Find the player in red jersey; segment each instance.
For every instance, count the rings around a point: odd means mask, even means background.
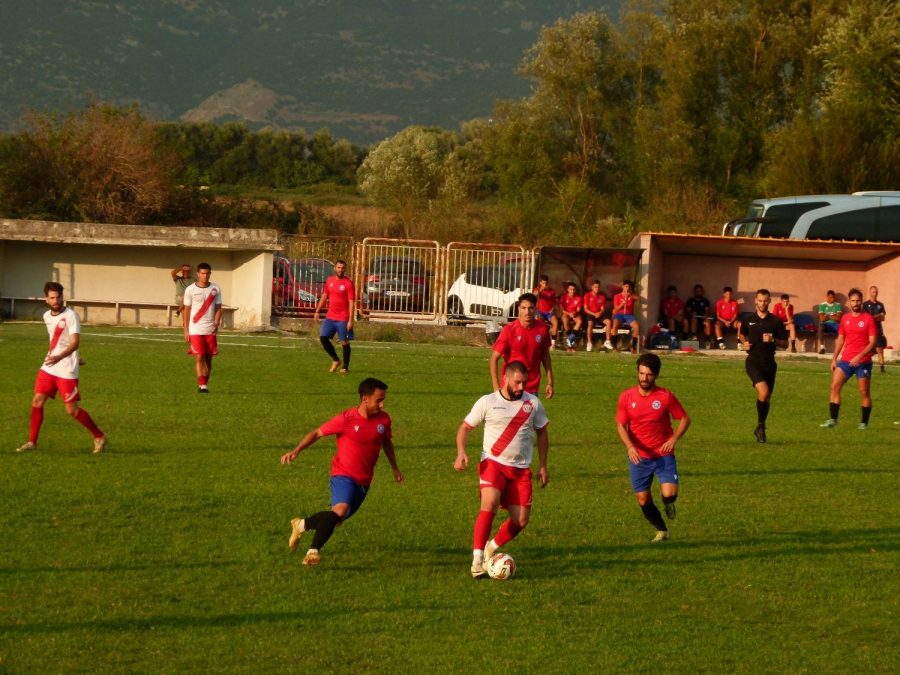
[[[331,495],[331,508],[303,518],[291,519],[290,551],[294,552],[305,530],[316,530],[312,543],[303,560],[303,565],[319,565],[322,548],[332,535],[335,528],[358,511],[368,492],[374,475],[374,469],[382,449],[390,464],[394,478],[400,484],[405,479],[398,466],[392,438],[391,418],[384,410],[387,385],[374,378],[366,378],[358,386],[360,401],[357,406],[343,411],[318,428],[309,432],[294,449],[281,457],[281,464],[291,464],[299,453],[324,436],[336,435],[337,451],[332,461],[330,485]]]
[[[505,370],[505,365],[501,371],[500,363],[501,357],[506,365],[516,360],[523,362],[528,370],[528,377],[525,387],[527,392],[537,395],[540,388],[542,364],[547,376],[545,394],[548,399],[553,398],[554,384],[550,351],[551,344],[549,331],[545,323],[535,319],[537,299],[534,294],[526,293],[520,296],[518,303],[518,318],[505,325],[493,346],[489,366],[493,390],[498,390]]]
[[[559,302],[562,315],[562,324],[563,330],[566,336],[566,347],[568,352],[574,352],[574,346],[577,339],[576,335],[581,328],[583,321],[582,314],[583,298],[576,293],[577,287],[575,283],[571,282],[566,282],[566,293],[561,297]]]
[[[857,377],[861,400],[861,421],[857,428],[863,430],[867,429],[872,405],[870,390],[872,367],[872,354],[875,350],[877,342],[877,327],[871,314],[862,310],[863,296],[859,289],[853,288],[848,292],[848,306],[850,311],[841,316],[831,365],[832,377],[830,392],[830,418],[820,426],[824,428],[832,428],[837,425],[843,384],[853,375]]]
[[[677,289],[674,285],[670,285],[667,290],[667,296],[661,303],[661,313],[667,328],[672,335],[677,335],[678,328],[682,326],[684,319],[684,302],[677,296]]]
[[[783,322],[789,335],[790,347],[790,352],[796,352],[796,329],[794,319],[794,307],[790,302],[789,294],[782,294],[780,297],[780,302],[774,306],[771,313]]]
[[[537,438],[539,461],[538,477],[542,488],[547,485],[549,478],[547,463],[549,440],[547,431],[548,419],[539,399],[525,391],[525,384],[528,373],[526,365],[519,361],[511,361],[507,367],[502,388],[479,399],[459,427],[456,438],[457,456],[453,466],[456,471],[463,471],[468,465],[468,457],[465,451],[469,434],[472,429],[484,423],[483,447],[479,464],[480,509],[474,525],[472,576],[478,578],[485,575],[484,561],[489,560],[496,550],[511,540],[528,525],[532,501],[532,473],[530,468],[535,434]],[[508,511],[509,517],[500,527],[495,537],[489,541],[493,520],[500,506]]]
[[[341,373],[348,373],[351,353],[350,341],[354,339],[353,330],[356,302],[355,288],[351,280],[345,276],[346,262],[339,259],[334,266],[334,275],[328,277],[314,314],[314,319],[318,322],[320,311],[328,301],[328,309],[320,331],[320,343],[333,361],[329,372],[336,372],[339,368]],[[339,359],[331,341],[336,332],[342,346],[342,360]]]
[[[612,334],[617,336],[619,326],[624,325],[630,326],[632,338],[631,347],[632,352],[636,352],[639,332],[639,325],[635,313],[635,308],[640,298],[634,292],[634,283],[628,280],[624,280],[622,286],[622,291],[613,297],[613,318],[611,330]]]
[[[545,274],[540,276],[538,286],[533,289],[533,293],[537,299],[537,317],[548,324],[552,341],[550,346],[554,346],[558,333],[558,318],[556,314],[557,298],[557,294],[555,289],[549,287],[549,277]]]
[[[602,317],[605,309],[606,297],[601,291],[601,285],[599,280],[593,280],[590,290],[584,295],[583,302],[584,313],[587,325],[586,336],[587,343],[586,348],[588,352],[593,351],[593,332],[594,326],[603,326],[605,333],[604,349],[613,350],[611,339],[611,320],[607,317]]]
[[[715,309],[716,316],[715,329],[716,341],[719,349],[725,350],[726,346],[723,337],[723,331],[726,329],[733,329],[736,333],[740,334],[740,323],[738,320],[738,306],[736,301],[732,299],[733,290],[729,285],[723,288],[723,296],[716,302]]]
[[[197,281],[186,288],[184,295],[184,310],[182,314],[184,339],[191,345],[187,353],[194,356],[199,393],[209,393],[208,384],[211,374],[213,357],[217,354],[217,334],[221,323],[222,313],[222,297],[221,290],[217,284],[210,282],[211,266],[204,262],[197,266]]]
[[[68,414],[90,431],[94,439],[93,454],[100,454],[107,446],[106,436],[97,426],[89,414],[78,406],[80,395],[78,388],[79,369],[81,362],[78,351],[80,343],[80,319],[72,309],[65,306],[62,285],[55,282],[47,282],[44,286],[45,303],[51,308],[42,316],[50,337],[50,345],[35,382],[30,419],[29,441],[17,448],[17,453],[36,449],[38,438],[44,415],[44,406],[48,398],[55,398],[57,392],[61,392],[64,405]]]
[[[638,385],[622,392],[619,398],[616,416],[617,431],[628,453],[630,475],[634,493],[644,516],[657,531],[652,542],[657,543],[669,539],[668,529],[650,493],[654,474],[659,478],[661,494],[666,514],[672,520],[676,514],[675,503],[678,492],[678,475],[674,452],[676,444],[684,435],[690,426],[690,418],[673,393],[654,384],[662,366],[659,357],[654,354],[643,354],[637,359]],[[670,418],[678,420],[678,425],[673,434]]]

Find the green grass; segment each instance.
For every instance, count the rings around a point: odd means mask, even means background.
[[[853,383],[847,386],[841,426],[831,432],[816,428],[827,415],[827,362],[796,359],[781,364],[766,446],[753,442],[754,397],[740,360],[703,356],[665,358],[660,384],[675,390],[695,422],[677,451],[683,484],[671,542],[649,546],[652,533],[631,496],[624,453],[612,422],[618,392],[635,381],[633,357],[597,353],[555,356],[558,395],[546,404],[551,421],[550,485],[536,492],[532,524],[507,548],[520,566],[515,580],[503,583],[469,578],[471,528],[477,509],[477,475],[453,472],[455,427],[488,385],[486,348],[445,345],[358,343],[351,376],[328,375],[328,360],[314,340],[232,334],[223,336],[208,397],[198,398],[190,360],[176,332],[89,326],[83,338],[82,403],[110,437],[110,452],[94,457],[87,432],[66,416],[59,402],[49,402],[39,451],[21,456],[11,451],[26,440],[32,382],[47,342],[43,326],[0,324],[0,671],[431,672],[775,671],[897,671],[899,509],[897,497],[900,402],[895,372],[873,376],[874,411],[869,432],[857,432],[858,396]],[[304,568],[286,547],[290,518],[324,508],[333,440],[323,439],[286,468],[277,459],[307,431],[354,402],[357,381],[368,374],[385,379],[404,485],[395,485],[383,460],[363,510],[334,534],[319,568]]]

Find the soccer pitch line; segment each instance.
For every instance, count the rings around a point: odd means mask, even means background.
[[[122,333],[100,333],[92,332],[91,335],[95,337],[163,343],[178,344],[186,344],[180,334],[171,334],[171,337],[155,337]],[[234,342],[230,339],[238,337],[225,334],[218,334],[218,347],[242,347],[268,349],[291,350],[298,349],[298,345],[285,344],[263,344],[247,342]],[[386,343],[353,341],[353,347],[365,350],[386,350],[409,346],[405,343],[396,342]],[[253,337],[254,340],[272,340],[291,341],[307,343],[315,343],[319,341],[312,338],[295,336],[277,336],[262,335]]]

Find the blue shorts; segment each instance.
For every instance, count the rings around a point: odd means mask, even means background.
[[[678,484],[677,466],[674,453],[651,459],[643,458],[636,466],[629,460],[629,472],[634,493],[645,492],[649,491],[652,485],[654,473],[658,476],[660,483],[667,483]]]
[[[355,513],[359,509],[365,498],[370,486],[362,486],[357,484],[350,478],[346,476],[332,476],[330,480],[331,502],[332,507],[338,504],[346,503],[350,506],[344,518],[345,520]]]
[[[617,313],[613,316],[613,320],[617,321],[621,324],[630,324],[635,322],[636,320],[633,314]]]
[[[323,320],[320,332],[320,336],[330,339],[337,333],[340,341],[344,342],[354,339],[353,330],[347,330],[347,321],[339,321],[326,318]]]
[[[837,335],[839,328],[839,322],[835,321],[824,321],[822,324],[822,330],[823,334],[830,334]]]
[[[836,367],[842,371],[848,379],[854,375],[856,375],[857,379],[871,379],[872,369],[873,364],[872,361],[861,363],[854,368],[848,361],[841,360],[837,362]]]
[[[538,317],[542,319],[545,322],[549,324],[554,316],[555,315],[553,311],[548,312],[544,312],[538,311],[537,313]]]

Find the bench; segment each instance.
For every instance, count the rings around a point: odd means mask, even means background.
[[[94,308],[108,308],[114,312],[114,324],[121,324],[122,309],[135,309],[135,323],[140,324],[140,311],[144,309],[162,311],[166,312],[166,325],[172,326],[174,313],[180,306],[174,303],[160,303],[124,300],[93,300],[66,298],[66,305],[73,308],[80,307],[82,321],[89,322],[89,309]],[[43,307],[46,300],[42,297],[10,296],[1,296],[0,303],[9,303],[9,319],[16,319],[16,303],[39,304]],[[233,314],[239,307],[223,305],[223,324],[226,316],[230,320],[227,322],[233,324]]]

